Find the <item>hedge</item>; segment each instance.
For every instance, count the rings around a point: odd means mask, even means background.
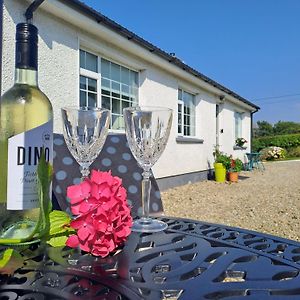
[[[286,135],[269,136],[265,137],[254,138],[252,142],[252,150],[253,152],[257,152],[264,148],[271,146],[276,146],[281,147],[285,149],[287,149],[295,147],[300,146],[300,134],[288,134]]]

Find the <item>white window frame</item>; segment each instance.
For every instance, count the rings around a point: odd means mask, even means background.
[[[243,119],[243,113],[238,111],[235,111],[234,114],[234,138],[235,136],[234,143],[237,138],[241,138],[243,137],[242,134],[243,130],[242,132],[243,126],[242,127]]]
[[[196,99],[196,95],[195,94],[190,92],[183,88],[179,87],[178,86],[177,93],[177,105],[180,105],[181,107],[181,133],[178,132],[178,126],[179,128],[178,119],[178,106],[177,109],[177,135],[181,137],[192,138],[196,138],[197,134],[196,129],[197,128],[196,123],[196,107],[195,103]],[[183,97],[183,94],[186,93],[192,95],[194,103],[194,109],[193,116],[192,116],[194,119],[194,134],[192,135],[185,135],[184,132],[184,125],[185,127],[184,118],[184,100],[180,100],[178,96],[179,92],[180,89]],[[189,125],[190,127],[192,126],[190,125]]]
[[[89,77],[87,78],[93,79],[97,81],[97,106],[100,106],[101,108],[101,89],[99,90],[101,87],[100,82],[101,84],[101,76],[99,72],[100,68],[100,60],[98,55],[94,53],[89,50],[87,50],[84,48],[79,48],[79,104],[80,102],[80,76]],[[88,70],[80,67],[80,50],[91,53],[97,57],[97,65],[98,73],[93,71]]]
[[[177,134],[180,136],[184,136],[184,104],[183,100],[179,100],[178,98],[178,104],[176,105],[181,106],[181,133],[178,132],[179,122],[178,123],[179,117],[179,111],[177,106]]]
[[[100,87],[100,91],[99,98],[100,96],[101,108],[102,106],[102,80],[101,63],[101,59],[104,59],[110,62],[111,63],[113,63],[130,70],[137,73],[137,100],[136,104],[139,104],[140,83],[140,72],[135,69],[130,67],[108,58],[103,56],[99,56],[98,58],[100,66],[100,79],[99,83]],[[116,129],[110,128],[109,131],[111,132],[120,133],[124,133],[125,129]],[[108,79],[111,80],[109,81],[116,82],[116,81],[112,79]],[[112,110],[111,112],[111,119],[112,117]],[[121,82],[118,83],[121,84]]]
[[[80,76],[88,77],[97,81],[97,105],[102,108],[102,83],[101,85],[102,80],[101,63],[101,59],[105,59],[111,63],[113,63],[137,73],[137,100],[136,104],[140,103],[139,102],[140,96],[140,71],[135,68],[122,64],[119,62],[109,58],[100,55],[88,49],[83,46],[79,46],[79,98],[78,100],[80,104]],[[80,67],[80,50],[91,53],[97,57],[97,66],[98,72],[91,71]],[[114,129],[110,128],[109,131],[112,132],[120,133],[124,133],[125,129]],[[113,81],[115,80],[109,79]]]

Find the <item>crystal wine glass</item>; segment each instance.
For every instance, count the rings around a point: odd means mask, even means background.
[[[108,109],[87,107],[65,107],[61,109],[63,122],[63,132],[67,147],[80,166],[81,176],[82,174],[82,180],[90,174],[89,168],[101,151],[107,136],[110,119],[110,112]]]
[[[123,110],[124,113],[125,129],[129,147],[133,155],[143,170],[142,191],[142,203],[143,213],[142,217],[134,221],[132,231],[141,232],[156,232],[161,231],[167,228],[167,224],[161,221],[149,217],[150,193],[151,187],[151,183],[150,179],[151,173],[150,169],[160,157],[166,146],[170,131],[172,122],[172,110],[167,108],[159,107],[138,107],[130,107]]]

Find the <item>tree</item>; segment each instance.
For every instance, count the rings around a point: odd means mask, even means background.
[[[275,135],[289,134],[300,133],[300,123],[293,122],[289,121],[280,121],[275,124],[273,130]]]
[[[257,121],[257,127],[259,127],[255,130],[255,134],[257,137],[262,136],[269,136],[274,134],[273,129],[273,125],[266,121]]]

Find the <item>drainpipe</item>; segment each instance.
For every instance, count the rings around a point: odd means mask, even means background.
[[[257,112],[258,110],[257,108],[256,110],[251,112],[251,123],[250,121],[251,125],[250,123],[251,129],[250,141],[251,145],[250,152],[252,152],[252,148],[253,134],[253,114]]]
[[[30,4],[26,11],[24,15],[25,15],[26,19],[26,22],[31,23],[33,18],[33,14],[37,9],[44,1],[45,0],[34,0],[36,1],[32,1],[34,2]]]
[[[3,0],[0,0],[0,95],[1,97],[2,89],[2,51],[3,33],[3,4],[4,6]]]

